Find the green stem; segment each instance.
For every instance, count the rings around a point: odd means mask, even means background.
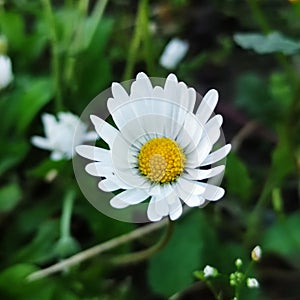
[[[165,247],[169,240],[172,235],[174,227],[174,222],[169,219],[166,232],[164,236],[160,239],[158,243],[148,249],[133,253],[122,255],[117,256],[112,258],[111,261],[113,264],[120,265],[135,263],[142,261],[147,259]]]
[[[149,25],[148,18],[148,0],[140,0],[136,19],[135,30],[130,44],[128,56],[124,73],[123,80],[128,80],[132,78],[133,74],[134,67],[138,53],[138,51],[142,41],[144,41],[144,54],[147,67],[150,74],[153,73],[153,61],[151,51]]]
[[[61,237],[69,237],[70,235],[71,215],[72,217],[73,206],[75,197],[75,193],[73,190],[69,190],[66,194],[63,204],[61,220]]]
[[[141,25],[143,33],[142,37],[144,44],[144,58],[146,63],[147,71],[147,72],[149,76],[154,75],[154,61],[152,53],[153,53],[151,45],[150,27],[149,24],[149,9],[148,0],[144,0],[146,1],[142,1],[143,6],[141,18]]]
[[[45,14],[50,30],[50,36],[52,56],[52,70],[54,78],[55,88],[55,107],[57,113],[63,109],[62,97],[61,80],[61,75],[60,77],[61,71],[59,53],[57,33],[56,32],[56,26],[53,11],[50,0],[42,0],[43,6],[44,6]]]
[[[223,299],[222,294],[217,292],[217,291],[213,285],[210,280],[206,280],[205,283],[210,290],[214,296],[215,299],[217,300],[221,300]]]

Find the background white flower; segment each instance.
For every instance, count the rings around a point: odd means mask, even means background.
[[[251,253],[251,257],[253,261],[259,261],[261,258],[262,254],[262,250],[260,246],[258,245],[255,247],[254,248]]]
[[[210,266],[211,265],[206,265],[203,271],[204,277],[207,278],[212,277],[216,277],[218,274],[217,268],[216,270],[215,268]]]
[[[0,90],[5,88],[5,87],[9,85],[9,83],[13,80],[12,65],[11,61],[9,57],[5,55],[0,55]]]
[[[160,65],[167,69],[171,70],[174,69],[187,53],[189,46],[188,42],[180,39],[178,38],[173,38],[166,46],[161,56],[159,61]]]
[[[211,117],[218,100],[218,94],[216,90],[210,90],[204,97],[196,112],[193,112],[196,100],[196,91],[192,88],[188,88],[183,82],[179,82],[174,74],[170,74],[166,80],[164,88],[157,86],[153,87],[149,78],[143,73],[138,73],[136,80],[132,83],[129,95],[119,83],[113,83],[112,88],[113,98],[109,98],[107,103],[109,111],[117,128],[112,126],[97,116],[92,115],[91,120],[98,134],[109,145],[109,150],[87,145],[80,145],[75,149],[81,156],[96,161],[86,165],[86,171],[91,175],[106,178],[98,183],[99,189],[108,192],[119,190],[124,190],[112,198],[110,202],[111,206],[120,209],[141,203],[150,198],[147,213],[148,219],[152,221],[158,221],[167,215],[173,220],[180,218],[183,209],[181,200],[189,207],[195,207],[203,205],[207,201],[216,201],[224,196],[224,188],[205,182],[206,180],[220,174],[224,171],[224,165],[211,167],[211,165],[222,159],[229,153],[231,146],[226,145],[211,153],[213,146],[219,138],[221,133],[222,117],[218,115]]]
[[[246,281],[247,287],[252,288],[259,288],[259,283],[256,278],[247,278],[247,283]]]
[[[32,144],[39,148],[52,151],[51,156],[51,160],[69,159],[73,157],[74,153],[74,147],[84,142],[96,140],[98,136],[96,132],[94,131],[87,132],[87,125],[80,121],[79,117],[69,112],[59,112],[58,115],[58,121],[54,115],[48,114],[46,113],[42,115],[42,120],[44,127],[45,137],[33,136],[31,140]]]

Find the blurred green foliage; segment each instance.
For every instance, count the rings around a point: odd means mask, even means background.
[[[1,246],[0,299],[61,299],[65,300],[165,299],[175,294],[178,299],[214,299],[209,290],[196,282],[192,273],[210,263],[223,273],[234,272],[233,263],[238,256],[246,263],[250,262],[249,251],[257,244],[261,245],[265,257],[271,261],[271,270],[278,274],[300,270],[299,159],[300,108],[299,55],[300,3],[249,0],[205,1],[180,0],[160,1],[49,1],[12,0],[0,2],[0,31],[7,39],[7,54],[13,62],[14,81],[0,92],[1,125],[0,130],[0,208]],[[41,114],[45,112],[56,114],[59,110],[70,111],[78,115],[97,94],[110,86],[111,82],[134,77],[137,72],[143,70],[156,77],[163,77],[169,72],[157,63],[164,47],[171,38],[179,36],[190,43],[189,52],[174,72],[183,80],[201,92],[213,86],[220,90],[221,100],[220,110],[225,120],[225,137],[235,137],[240,129],[253,120],[260,126],[243,139],[239,148],[228,156],[224,183],[226,195],[222,201],[194,211],[176,223],[174,234],[166,247],[147,261],[135,266],[122,267],[109,264],[109,256],[97,256],[79,265],[38,281],[27,282],[25,278],[34,271],[49,266],[72,254],[133,230],[136,226],[111,219],[101,214],[85,200],[77,186],[70,161],[50,161],[48,152],[31,147],[30,138],[34,135],[42,135]],[[241,290],[243,299],[281,299],[300,296],[296,294],[283,294],[277,285],[270,289],[266,283],[272,282],[263,261],[249,271],[262,283],[259,291]],[[122,254],[153,245],[160,234],[154,234],[112,250],[110,255]],[[62,236],[63,207],[68,189],[74,190],[74,204],[68,225],[69,235]],[[225,277],[215,283],[223,292],[224,299],[233,298],[233,291]],[[281,204],[274,210],[271,204],[272,194],[275,189],[282,191]],[[289,265],[285,268],[277,262],[283,260]],[[280,282],[284,286],[290,284],[288,280]]]

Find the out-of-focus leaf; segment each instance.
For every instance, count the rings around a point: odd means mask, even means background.
[[[265,231],[261,244],[263,251],[269,251],[277,253],[288,257],[297,261],[300,265],[300,241],[299,237],[300,219],[300,213],[297,212],[284,219],[280,219],[275,222],[269,229]]]
[[[148,278],[150,285],[154,292],[161,294],[165,296],[169,296],[179,291],[184,289],[193,282],[193,271],[196,270],[198,266],[206,263],[207,257],[204,256],[206,244],[211,244],[210,235],[211,228],[207,224],[205,216],[198,211],[188,215],[179,222],[176,221],[174,233],[166,247],[160,252],[153,257],[150,261],[150,266],[148,272]]]
[[[273,32],[267,35],[264,35],[256,33],[239,33],[234,35],[234,40],[237,44],[243,48],[247,49],[251,49],[260,54],[264,54],[276,52],[280,52],[284,54],[289,55],[297,53],[300,51],[300,41],[296,41],[289,38],[278,32]]]
[[[279,140],[277,145],[272,154],[272,164],[271,168],[272,174],[271,173],[272,179],[272,181],[279,187],[281,183],[285,177],[295,169],[295,167],[293,159],[293,154],[289,146],[289,142],[287,141],[287,137],[284,131],[282,130],[278,130],[278,132]]]
[[[55,171],[58,173],[62,172],[68,163],[66,160],[54,161],[48,158],[43,161],[36,167],[30,170],[28,170],[27,174],[30,176],[32,176],[45,179],[49,173],[50,172]]]
[[[270,124],[274,124],[274,120],[278,121],[278,111],[280,111],[280,107],[276,107],[273,102],[270,94],[267,87],[267,82],[260,76],[254,73],[245,73],[239,77],[236,83],[236,97],[235,102],[237,106],[243,109],[252,117],[260,120],[266,123]]]
[[[24,92],[21,96],[19,100],[19,105],[17,127],[20,132],[23,132],[27,127],[40,109],[47,103],[50,101],[53,95],[53,86],[51,80],[48,78],[37,78],[34,80],[32,80],[26,88]]]
[[[111,73],[109,61],[105,56],[104,52],[114,24],[112,19],[102,19],[90,43],[88,48],[87,48],[77,56],[74,68],[74,77],[76,81],[76,84],[72,83],[72,88],[76,88],[76,93],[79,99],[85,99],[89,101],[97,95],[101,91],[106,88],[111,80]],[[84,107],[77,107],[81,111],[88,102],[81,101],[80,103]],[[73,101],[71,105],[74,105]]]
[[[231,152],[227,157],[225,177],[227,181],[227,192],[237,195],[243,199],[249,199],[252,193],[252,189],[253,183],[246,166],[241,160],[235,153]]]
[[[281,112],[284,116],[287,112],[292,102],[293,96],[292,88],[285,73],[275,72],[271,74],[269,81],[269,86],[270,94],[272,98],[274,105],[279,107],[281,111]]]
[[[14,51],[19,51],[22,46],[23,49],[24,45],[24,22],[21,15],[20,14],[16,12],[0,10],[0,20],[1,30],[3,33],[7,38],[9,42],[9,48],[10,48]]]
[[[52,80],[48,77],[39,77],[39,78],[23,76],[19,76],[18,80],[16,80],[16,86],[15,90],[4,98],[0,103],[0,109],[6,112],[3,116],[3,125],[0,130],[6,134],[13,135],[16,133],[23,133],[27,128],[40,109],[50,101],[53,96],[53,87]]]
[[[41,224],[40,225],[37,233],[33,240],[29,244],[18,251],[14,256],[14,261],[25,261],[35,263],[42,263],[54,257],[55,253],[53,248],[55,243],[58,238],[59,230],[59,224],[57,220],[53,221],[46,221]]]
[[[0,175],[1,175],[11,168],[15,166],[17,164],[24,158],[27,153],[29,148],[28,146],[28,142],[21,140],[6,139],[1,141],[0,154]]]
[[[0,273],[0,298],[9,300],[10,299],[15,299],[30,300],[34,299],[47,300],[57,299],[72,300],[78,300],[82,298],[76,296],[69,288],[65,286],[63,280],[61,279],[58,281],[52,280],[52,278],[48,278],[32,282],[28,282],[25,277],[38,270],[35,266],[25,263],[21,264],[16,264],[11,266]]]
[[[23,264],[17,264],[10,267],[6,269],[0,273],[0,293],[1,299],[18,299],[15,297],[22,295],[22,291],[24,288],[26,284],[25,278],[31,273],[37,270],[34,266],[30,264],[21,263]]]
[[[21,199],[22,195],[21,189],[20,188],[16,183],[12,183],[1,188],[0,191],[0,212],[9,212],[14,209]]]

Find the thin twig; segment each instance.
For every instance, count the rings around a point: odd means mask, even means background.
[[[98,245],[92,247],[79,253],[51,266],[31,274],[27,278],[28,281],[33,281],[44,278],[52,274],[66,269],[77,264],[102,253],[106,251],[114,248],[128,242],[136,239],[161,228],[166,225],[168,220],[166,219],[162,221],[157,223],[152,223],[148,225],[139,228],[128,233],[112,239]]]
[[[165,234],[158,243],[147,249],[132,253],[119,255],[112,258],[111,262],[116,265],[123,265],[137,263],[145,260],[159,251],[165,247],[172,235],[174,227],[174,222],[169,219],[167,229]]]
[[[233,152],[237,152],[239,148],[243,141],[253,133],[259,126],[258,122],[256,121],[251,121],[247,123],[246,123],[244,127],[242,127],[240,131],[234,136],[231,142]]]

